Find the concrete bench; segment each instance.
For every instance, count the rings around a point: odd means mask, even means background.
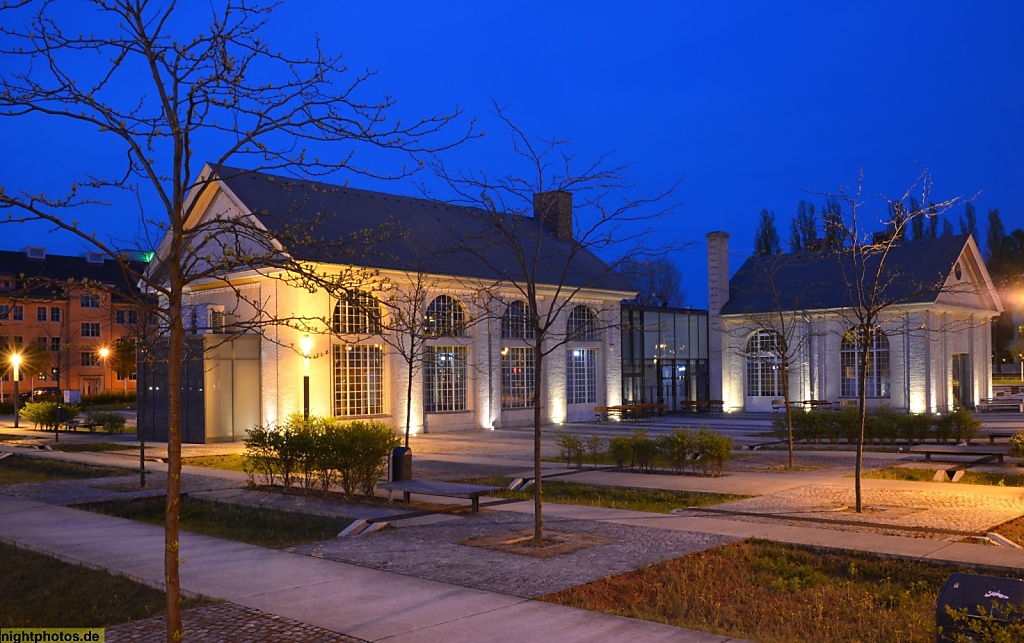
[[[980,400],[977,406],[978,412],[986,412],[1002,410],[1024,413],[1024,398],[1017,397],[1005,396],[1006,397],[988,398]]]
[[[1004,461],[1004,457],[1010,453],[1010,448],[1001,446],[969,446],[947,445],[918,445],[910,448],[910,453],[923,453],[926,461],[932,461],[932,454],[963,456],[974,456],[978,458],[977,463],[985,462],[996,459],[1001,465]]]
[[[982,438],[987,437],[990,444],[994,444],[996,438],[1009,438],[1016,434],[1019,430],[1005,429],[980,429],[977,435]]]
[[[472,505],[472,512],[476,513],[479,509],[479,496],[488,495],[503,490],[498,487],[429,480],[406,480],[382,483],[378,486],[388,492],[388,499],[389,503],[393,502],[393,493],[397,491],[402,492],[404,503],[409,504],[411,494],[429,495],[442,497],[463,498],[471,499]]]

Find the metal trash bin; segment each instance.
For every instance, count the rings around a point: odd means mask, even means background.
[[[404,481],[413,479],[412,470],[412,453],[410,448],[406,447],[395,447],[391,453],[391,481]]]
[[[956,623],[947,612],[947,607],[957,611],[966,609],[967,619],[979,618],[978,606],[982,606],[995,622],[1006,623],[1024,622],[1024,614],[1021,609],[1024,604],[1024,580],[962,573],[954,573],[949,578],[938,595],[936,609],[936,642],[952,641],[955,634],[970,635],[963,622]],[[993,610],[994,601],[998,606]],[[1011,608],[1006,610],[1008,604]]]

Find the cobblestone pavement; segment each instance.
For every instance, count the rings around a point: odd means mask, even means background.
[[[166,494],[166,476],[158,474],[147,475],[147,488],[139,490],[138,485],[138,473],[128,475],[98,478],[41,482],[10,485],[0,485],[0,493],[47,503],[64,506],[87,503],[102,502],[113,500],[162,496]],[[182,476],[182,493],[186,494],[195,492],[230,488],[239,486],[237,482],[213,477],[186,474]]]
[[[327,541],[296,547],[288,550],[314,556],[442,582],[529,598],[533,598],[714,547],[735,540],[729,537],[637,527],[602,522],[548,518],[544,530],[576,533],[608,538],[611,542],[546,559],[459,544],[467,539],[533,527],[533,516],[493,511],[484,511],[458,521],[386,530],[371,535]]]
[[[757,522],[779,522],[807,525],[808,520],[828,523],[828,528],[846,531],[868,531],[906,536],[908,531],[920,536],[955,541],[969,534],[982,534],[1001,524],[1024,514],[1024,494],[1008,495],[994,495],[946,490],[863,489],[864,512],[857,514],[851,508],[855,503],[855,490],[851,479],[850,485],[810,484],[780,492],[736,501],[714,507],[711,511],[718,517]],[[676,515],[708,515],[705,511],[691,512],[680,511]]]
[[[186,641],[200,643],[359,643],[361,640],[281,617],[230,603],[220,604],[187,610],[182,614]],[[163,617],[154,617],[148,619],[106,627],[104,640],[108,643],[150,643],[166,639],[165,621]]]

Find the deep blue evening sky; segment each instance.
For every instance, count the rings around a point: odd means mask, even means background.
[[[695,244],[674,256],[686,275],[689,306],[706,307],[705,232],[722,228],[732,234],[732,251],[749,254],[757,215],[763,207],[775,211],[783,240],[799,200],[824,201],[802,191],[825,192],[854,183],[862,167],[869,192],[896,195],[916,179],[919,163],[932,171],[936,199],[975,195],[983,244],[987,210],[998,206],[1008,229],[1024,226],[1024,7],[1020,2],[707,2],[617,3],[321,2],[287,1],[276,16],[269,37],[278,47],[298,52],[318,33],[326,50],[344,53],[351,68],[380,70],[371,88],[394,95],[407,115],[434,113],[460,104],[490,135],[463,148],[449,159],[460,166],[504,170],[509,146],[490,116],[492,98],[506,106],[518,125],[533,135],[571,137],[581,158],[616,149],[616,160],[630,165],[637,196],[653,193],[684,177],[676,197],[684,203],[675,216],[662,224],[668,236]],[[109,158],[78,143],[67,131],[3,119],[0,131],[8,144],[0,164],[0,182],[9,188],[23,185],[63,187],[72,175],[102,170]],[[137,213],[123,210],[85,221],[103,235],[133,227]],[[353,185],[416,195],[413,185],[376,185],[353,180]],[[36,239],[7,230],[2,248],[16,248]],[[78,253],[82,248],[54,238],[43,241],[54,252]]]

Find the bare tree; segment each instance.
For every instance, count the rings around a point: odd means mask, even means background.
[[[526,171],[522,174],[493,176],[483,171],[454,172],[438,161],[432,164],[434,171],[455,194],[454,203],[472,207],[455,213],[460,216],[484,219],[483,233],[469,237],[460,248],[496,278],[494,284],[483,291],[495,297],[500,290],[511,290],[525,305],[526,329],[520,336],[532,351],[535,376],[532,399],[534,439],[534,545],[543,544],[542,480],[541,475],[542,405],[545,359],[576,339],[619,327],[618,304],[587,322],[573,323],[570,315],[587,289],[613,279],[627,292],[630,285],[594,255],[633,245],[635,257],[652,254],[639,242],[648,236],[650,221],[675,209],[664,203],[672,193],[671,189],[648,199],[620,200],[617,191],[626,186],[625,167],[610,165],[606,156],[590,164],[581,163],[571,154],[571,142],[564,139],[533,139],[514,124],[499,105],[494,105],[497,116],[510,134],[515,155]],[[491,311],[504,311],[505,305],[490,305]],[[507,263],[496,257],[512,257]]]
[[[65,3],[25,1],[6,6],[0,26],[0,49],[6,68],[0,75],[0,118],[47,118],[75,126],[123,153],[123,167],[104,175],[88,164],[63,195],[33,193],[10,186],[0,187],[0,207],[5,210],[4,222],[42,221],[119,262],[129,280],[138,281],[149,296],[137,302],[166,328],[169,402],[167,502],[164,555],[168,642],[181,640],[179,518],[181,454],[180,376],[185,330],[182,318],[182,297],[191,284],[218,279],[237,270],[273,267],[288,275],[315,273],[308,262],[291,261],[287,248],[318,248],[333,257],[373,235],[369,233],[340,240],[317,237],[316,226],[282,223],[272,232],[248,219],[196,219],[206,187],[225,175],[241,173],[228,165],[239,163],[303,175],[326,175],[342,170],[369,176],[400,177],[415,171],[420,163],[409,159],[464,140],[463,134],[442,142],[433,136],[459,115],[457,111],[407,123],[391,118],[393,99],[363,99],[371,73],[350,75],[339,59],[316,48],[309,57],[288,56],[271,47],[262,35],[274,5],[218,0],[205,7],[206,19],[195,7],[130,0],[84,1],[84,11],[96,20],[89,36],[72,22]],[[143,274],[127,260],[124,241],[94,236],[80,217],[125,197],[139,204],[142,244],[156,251],[156,262]],[[380,173],[353,164],[355,154],[372,149],[401,153],[400,159],[375,154]],[[197,152],[210,160],[209,171],[201,174]],[[270,320],[266,323],[298,323],[303,320]]]
[[[735,294],[754,299],[760,303],[753,311],[729,311],[743,315],[744,324],[730,325],[729,333],[741,341],[738,348],[744,358],[756,360],[763,360],[772,379],[771,388],[781,387],[788,439],[788,466],[792,469],[795,465],[791,380],[792,365],[799,362],[808,344],[814,336],[807,319],[807,308],[812,306],[825,283],[808,275],[806,269],[821,255],[813,252],[795,252],[790,254],[755,255],[748,259],[733,278],[730,287]],[[748,337],[755,344],[752,348],[747,345]],[[750,338],[751,330],[760,331]]]
[[[856,349],[859,419],[855,472],[856,512],[863,511],[861,480],[867,411],[867,381],[871,351],[882,325],[893,308],[907,302],[920,293],[940,288],[948,275],[934,275],[926,282],[914,282],[890,261],[890,256],[916,217],[934,217],[961,201],[958,197],[939,203],[929,202],[932,185],[929,173],[923,170],[916,182],[904,193],[896,198],[866,195],[863,189],[863,171],[859,177],[857,185],[851,188],[840,187],[837,193],[827,195],[830,200],[840,204],[845,215],[843,228],[844,246],[835,253],[847,303],[844,313]],[[897,215],[881,222],[888,229],[885,234],[871,233],[866,229],[871,218],[869,213],[874,204],[881,204],[884,213]],[[928,203],[927,210],[908,211],[905,205],[915,192],[920,194],[914,203]]]

